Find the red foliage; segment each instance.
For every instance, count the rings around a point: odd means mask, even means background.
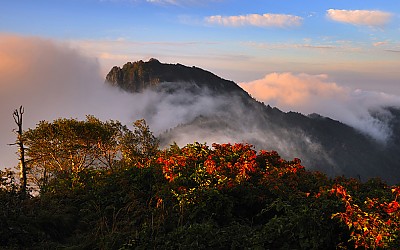
[[[253,184],[261,185],[278,197],[290,200],[303,199],[324,199],[328,196],[337,196],[343,204],[344,211],[334,214],[331,218],[338,218],[349,227],[351,240],[356,248],[360,247],[369,248],[390,247],[399,242],[400,229],[400,206],[397,200],[400,195],[400,187],[392,187],[393,200],[389,202],[384,200],[366,198],[365,203],[357,204],[348,192],[360,192],[361,184],[358,180],[341,177],[335,178],[333,186],[327,186],[326,177],[320,173],[306,171],[300,160],[296,158],[291,161],[284,161],[276,151],[269,151],[261,150],[258,154],[250,144],[213,144],[211,148],[204,144],[195,143],[182,148],[176,148],[164,151],[157,161],[161,165],[164,176],[171,184],[172,192],[179,202],[182,211],[184,206],[198,202],[202,194],[202,190],[213,188],[220,190],[229,189],[244,182],[253,182]],[[316,188],[309,190],[312,179],[318,183],[311,183]],[[321,185],[317,185],[320,180]]]
[[[256,151],[252,149],[252,145],[244,144],[213,144],[213,150],[208,147],[208,146],[200,144],[193,144],[182,148],[179,152],[165,152],[166,155],[158,158],[158,163],[162,164],[163,173],[166,179],[171,182],[179,177],[188,178],[192,173],[205,174],[210,178],[215,180],[218,184],[227,183],[234,178],[236,183],[249,178],[250,174],[256,172]]]
[[[368,197],[364,203],[364,209],[355,203],[344,187],[340,185],[336,185],[330,190],[330,194],[334,194],[341,199],[345,206],[345,212],[341,212],[337,213],[332,216],[338,218],[348,226],[351,230],[351,239],[354,243],[356,248],[360,247],[367,248],[389,248],[393,242],[397,242],[400,231],[400,213],[398,201],[396,201],[398,193],[396,193],[399,187],[394,187],[392,190],[396,195],[395,199],[390,202],[380,202],[378,198],[370,199]]]

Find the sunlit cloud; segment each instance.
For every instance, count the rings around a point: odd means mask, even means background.
[[[396,42],[386,41],[377,41],[379,42],[375,42],[372,44],[376,49],[380,49],[386,52],[399,53],[400,51],[400,44]]]
[[[385,25],[391,21],[392,14],[387,12],[376,10],[349,10],[329,9],[326,14],[328,18],[334,21],[356,25],[362,25],[374,27],[381,27]]]
[[[208,59],[214,55],[203,53],[204,49],[208,51],[210,47],[219,46],[216,42],[199,41],[140,41],[118,38],[119,39],[105,40],[79,40],[71,41],[70,43],[77,48],[83,51],[88,55],[99,59],[102,67],[103,74],[107,74],[111,67],[124,64],[128,61],[145,60],[152,58],[156,58],[164,62],[177,63],[175,62],[186,63],[185,56],[192,61],[196,58],[196,65],[200,66],[202,59],[199,57],[208,57]],[[206,63],[210,64],[209,59]]]
[[[395,53],[400,53],[400,49],[397,50],[393,49],[388,49],[384,51]]]
[[[273,106],[276,106],[286,111],[297,111],[305,114],[316,113],[338,120],[364,132],[376,139],[384,141],[390,136],[390,130],[384,121],[379,120],[372,115],[371,111],[380,113],[384,113],[383,108],[389,106],[400,106],[400,97],[383,93],[343,87],[330,80],[327,75],[295,74],[288,72],[286,73],[275,73],[267,74],[264,78],[246,83],[242,83],[239,85],[257,99]]]
[[[146,0],[146,2],[158,4],[170,4],[177,5],[181,2],[177,0]]]
[[[67,117],[90,114],[89,110],[99,104],[93,105],[93,98],[96,94],[95,90],[101,88],[103,81],[99,72],[99,66],[95,59],[83,56],[79,50],[74,49],[63,43],[58,43],[52,40],[35,37],[26,37],[0,33],[0,73],[1,77],[0,84],[0,115],[4,118],[0,120],[0,169],[4,165],[13,166],[15,148],[6,145],[15,141],[12,131],[14,126],[11,115],[14,109],[21,105],[25,106],[24,129],[34,126],[38,121],[46,119],[54,119],[62,116]]]
[[[387,41],[381,41],[373,43],[373,46],[376,47],[377,47],[389,44],[389,42]]]
[[[147,0],[145,1],[152,4],[167,5],[173,5],[177,6],[188,5],[202,5],[208,2],[213,2],[224,1],[222,0],[183,0]]]
[[[242,44],[251,47],[262,49],[268,49],[272,50],[279,49],[305,49],[310,50],[331,51],[354,52],[358,52],[362,51],[362,47],[358,47],[351,43],[344,43],[340,41],[332,41],[329,43],[314,43],[306,39],[304,43],[284,43],[286,42],[278,43],[270,43],[250,42],[246,42]]]
[[[282,14],[267,14],[269,13],[261,15],[257,14],[253,14],[233,16],[224,16],[218,15],[206,17],[205,21],[210,24],[214,24],[218,25],[235,27],[246,26],[269,27],[284,27],[299,26],[302,24],[303,18],[298,16]]]
[[[202,0],[204,1],[196,0],[98,0],[101,2],[121,3],[146,3],[160,5],[173,5],[177,6],[188,5],[202,5],[205,3],[209,2],[213,2],[224,1],[222,0]]]
[[[309,107],[307,103],[312,101],[312,96],[317,96],[320,98],[331,98],[337,96],[342,96],[344,90],[335,83],[331,82],[327,82],[327,75],[291,74],[293,73],[272,73],[267,75],[262,79],[261,79],[246,83],[242,83],[241,86],[259,100],[271,102],[275,106],[290,109],[299,105],[304,109],[299,111],[305,112]]]

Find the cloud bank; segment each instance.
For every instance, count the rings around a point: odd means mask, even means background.
[[[100,69],[96,59],[84,56],[79,50],[73,49],[67,44],[34,37],[25,37],[0,33],[0,89],[0,168],[6,166],[11,167],[16,164],[16,148],[6,145],[15,142],[15,137],[12,131],[15,127],[12,115],[13,111],[21,105],[25,106],[24,123],[24,128],[33,127],[41,120],[52,120],[62,117],[84,119],[85,115],[92,114],[102,119],[119,119],[124,122],[131,121],[130,113],[127,109],[131,97],[127,94],[122,93],[105,85],[104,78],[100,73]]]
[[[95,59],[84,56],[79,50],[73,49],[67,44],[33,37],[24,37],[0,34],[0,55],[2,59],[0,67],[0,86],[2,90],[0,94],[0,160],[0,167],[11,167],[17,165],[16,148],[6,145],[15,141],[15,137],[12,131],[15,127],[12,118],[12,112],[21,105],[25,106],[24,129],[35,127],[40,120],[47,120],[51,121],[60,117],[84,119],[85,115],[92,114],[102,120],[114,119],[128,125],[137,119],[145,118],[153,132],[158,135],[171,128],[184,124],[190,123],[195,119],[208,116],[216,117],[215,124],[208,124],[204,127],[185,127],[186,131],[174,135],[171,142],[176,141],[182,145],[196,141],[205,142],[248,142],[266,149],[275,149],[281,151],[283,156],[290,158],[295,157],[306,158],[311,155],[325,155],[319,143],[311,140],[297,131],[289,131],[283,128],[275,128],[268,130],[261,129],[259,125],[255,126],[259,117],[258,111],[250,111],[244,108],[240,100],[233,96],[210,96],[206,90],[198,93],[187,91],[177,83],[178,92],[172,94],[165,92],[156,92],[149,90],[139,94],[126,93],[104,84],[104,79],[101,75],[98,63]],[[304,146],[300,147],[296,144],[299,140],[305,142]],[[230,122],[225,126],[221,126],[221,121]],[[269,124],[264,121],[258,121],[259,124]],[[247,117],[244,122],[242,117]],[[330,159],[328,155],[324,159]]]
[[[298,16],[282,14],[271,14],[267,13],[262,15],[257,14],[253,14],[233,16],[224,16],[218,15],[206,17],[205,21],[210,24],[214,24],[218,25],[235,27],[246,26],[269,27],[284,27],[301,26],[303,18]]]
[[[6,145],[15,141],[12,131],[15,127],[12,117],[12,112],[21,105],[25,106],[24,129],[32,128],[41,120],[52,120],[62,117],[84,119],[85,115],[92,114],[102,120],[114,119],[128,125],[137,119],[145,118],[155,135],[164,134],[166,146],[176,140],[181,146],[195,141],[212,143],[247,142],[255,145],[258,149],[277,150],[287,159],[297,157],[301,158],[306,166],[320,166],[323,171],[331,175],[342,174],[347,170],[334,163],[336,159],[326,149],[323,144],[302,130],[294,126],[290,128],[270,120],[269,115],[260,115],[260,110],[248,108],[238,96],[212,96],[206,91],[187,91],[184,87],[186,83],[176,83],[177,92],[157,92],[149,90],[136,94],[126,93],[105,84],[96,59],[85,56],[78,50],[71,48],[68,44],[37,38],[0,34],[0,88],[0,116],[0,168],[16,166],[17,158],[14,154],[17,148]],[[329,80],[329,76],[286,73],[275,73],[253,82],[240,84],[254,96],[282,109],[298,111],[305,113],[317,112],[334,118],[353,126],[382,140],[386,138],[388,130],[384,121],[391,118],[382,108],[386,105],[399,105],[399,98],[385,94],[344,88]],[[380,115],[378,120],[370,110]],[[325,164],[311,165],[322,160]],[[167,134],[162,133],[176,127]]]
[[[14,167],[17,163],[16,148],[6,145],[15,142],[15,136],[12,131],[15,127],[12,115],[13,111],[21,105],[25,106],[24,123],[24,129],[34,128],[39,121],[44,120],[51,121],[58,118],[73,118],[84,119],[86,115],[94,115],[102,120],[118,120],[127,125],[138,119],[145,118],[151,129],[157,135],[164,132],[168,129],[191,121],[198,116],[206,116],[220,108],[228,99],[216,99],[205,92],[195,95],[187,93],[183,88],[175,94],[161,93],[149,90],[139,94],[127,93],[104,83],[104,75],[101,74],[99,64],[95,58],[87,57],[79,50],[73,48],[67,44],[35,37],[25,37],[0,33],[0,89],[0,117],[0,168],[7,167]],[[194,141],[186,141],[190,143]]]
[[[349,88],[340,86],[334,82],[330,81],[327,75],[294,74],[290,73],[274,73],[268,74],[262,79],[240,84],[241,87],[257,99],[286,111],[296,111],[304,114],[317,113],[340,121],[370,135],[374,138],[380,141],[386,141],[390,135],[390,128],[387,127],[387,120],[391,117],[385,117],[385,113],[384,108],[390,106],[400,107],[400,97],[383,93],[369,91],[365,91],[358,89],[354,90]],[[381,114],[378,119],[377,114]]]
[[[334,21],[351,24],[356,25],[362,25],[374,27],[381,27],[387,24],[391,20],[392,14],[387,12],[375,10],[349,10],[329,9],[326,14],[328,18]]]

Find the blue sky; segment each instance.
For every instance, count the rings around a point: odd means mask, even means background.
[[[67,42],[79,46],[88,53],[99,58],[106,72],[111,65],[152,57],[172,63],[177,62],[204,67],[235,81],[247,81],[256,79],[269,72],[282,71],[337,74],[339,78],[350,84],[351,79],[335,71],[348,72],[348,66],[338,67],[339,64],[355,64],[354,75],[366,71],[370,74],[369,64],[374,61],[378,60],[385,64],[384,69],[393,61],[399,62],[400,52],[400,24],[399,26],[400,3],[392,0],[380,1],[345,1],[339,0],[321,1],[311,0],[249,1],[209,0],[211,1],[148,0],[3,0],[0,4],[0,32],[29,36],[37,36]],[[231,17],[252,15],[251,14],[283,15],[297,17],[299,22],[294,25],[255,25],[251,23],[225,25],[208,21],[211,16]],[[328,17],[327,11],[331,9],[336,10],[352,10],[379,11],[390,15],[383,23],[364,23],[338,21]],[[396,77],[387,69],[385,83],[392,84]],[[367,88],[373,88],[372,83],[368,83]],[[271,65],[263,68],[261,64]],[[232,60],[242,60],[236,63]],[[356,15],[348,12],[349,16]]]
[[[368,111],[373,108],[391,105],[400,106],[400,2],[396,0],[301,0],[246,0],[31,0],[0,0],[0,116],[9,116],[15,108],[22,104],[27,107],[27,126],[32,127],[38,120],[45,119],[50,120],[59,117],[83,117],[87,113],[97,114],[86,105],[88,94],[94,92],[97,88],[84,86],[83,82],[103,82],[106,73],[115,65],[121,66],[126,62],[156,58],[163,62],[198,66],[237,83],[257,99],[286,111],[291,110],[307,114],[315,112],[328,116],[375,135],[385,134],[385,127],[371,117]],[[12,156],[12,150],[4,145],[13,141],[13,120],[2,119],[0,126],[1,155]],[[128,119],[123,117],[108,117],[115,112],[107,111],[101,119]],[[17,92],[21,93],[25,104],[13,96]],[[104,97],[93,94],[93,102]],[[75,98],[72,106],[71,99]]]
[[[335,81],[342,85],[370,90],[400,93],[398,89],[400,58],[400,2],[391,0],[378,1],[364,0],[347,1],[337,0],[309,0],[251,1],[232,0],[55,0],[2,0],[0,4],[0,33],[39,37],[65,43],[78,48],[88,55],[98,58],[104,75],[113,65],[121,65],[127,61],[146,60],[153,57],[168,63],[181,63],[205,68],[223,77],[239,82],[245,82],[259,79],[271,72],[286,72],[316,74],[327,74]]]

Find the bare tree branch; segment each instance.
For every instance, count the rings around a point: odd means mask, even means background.
[[[18,128],[17,133],[17,142],[13,144],[8,144],[11,145],[17,145],[19,146],[20,166],[20,174],[21,190],[24,194],[25,193],[27,189],[27,171],[25,157],[25,150],[23,138],[23,126],[22,128],[23,122],[23,118],[24,110],[23,106],[19,106],[19,111],[17,108],[13,113],[13,118]]]

